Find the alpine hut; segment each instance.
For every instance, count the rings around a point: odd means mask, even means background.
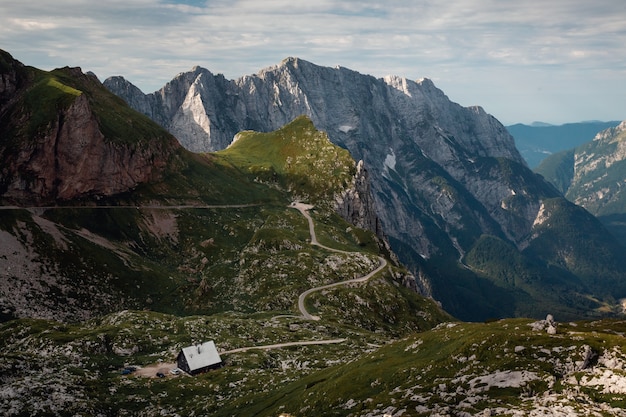
[[[212,369],[216,369],[222,367],[223,363],[219,354],[213,341],[209,341],[204,343],[184,348],[180,351],[177,357],[177,367],[191,375],[195,375]]]

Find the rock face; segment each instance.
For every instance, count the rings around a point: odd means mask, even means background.
[[[346,221],[358,227],[375,232],[378,237],[384,237],[384,232],[377,213],[376,206],[371,190],[369,178],[367,171],[364,167],[363,161],[359,161],[356,168],[356,173],[351,187],[346,190],[339,196],[337,196],[335,203],[335,209]]]
[[[178,145],[174,139],[142,141],[135,137],[135,142],[116,141],[104,134],[101,121],[104,117],[95,111],[89,97],[95,94],[93,88],[109,94],[94,78],[84,74],[78,69],[63,69],[57,76],[27,69],[7,55],[2,56],[5,64],[0,79],[0,117],[2,121],[0,147],[3,164],[0,174],[0,195],[10,201],[41,203],[59,200],[68,200],[89,196],[107,196],[130,190],[139,184],[157,178],[165,168]],[[52,112],[34,107],[28,94],[40,96],[42,101],[48,97],[56,103]],[[65,85],[57,79],[64,75],[77,82],[76,88]]]
[[[272,131],[302,114],[308,115],[317,127],[326,131],[333,142],[348,149],[356,160],[363,160],[372,178],[372,187],[380,209],[380,215],[390,235],[411,239],[411,245],[427,258],[442,249],[433,245],[423,221],[415,217],[418,212],[456,227],[455,218],[468,217],[484,231],[512,236],[521,241],[528,232],[531,221],[521,231],[507,221],[501,202],[512,195],[512,188],[492,169],[493,179],[488,185],[475,174],[482,167],[480,158],[504,158],[522,166],[526,165],[515,148],[512,138],[498,121],[478,107],[465,108],[452,102],[428,79],[415,82],[399,77],[374,78],[343,68],[324,68],[296,58],[288,58],[281,64],[231,82],[198,66],[190,72],[181,74],[159,91],[145,96],[119,77],[108,79],[104,84],[136,108],[160,123],[176,136],[187,149],[194,151],[211,151],[225,148],[240,130]],[[464,207],[450,194],[443,192],[440,178],[455,188],[469,188],[475,209]],[[538,211],[538,204],[532,202],[530,211]],[[454,236],[449,236],[449,242],[455,242]]]
[[[3,167],[4,197],[17,200],[40,199],[44,201],[69,200],[88,195],[102,195],[106,196],[127,191],[152,178],[154,173],[164,168],[166,160],[154,160],[153,149],[135,149],[106,142],[85,96],[80,94],[67,110],[60,113],[55,123],[51,125],[49,131],[38,140],[36,146],[19,153],[14,160],[3,160],[8,164]]]
[[[622,244],[626,246],[626,194],[623,186],[626,175],[626,120],[616,126],[604,130],[595,135],[592,140],[575,148],[548,156],[535,170],[547,179],[571,201],[584,208],[599,218]]]
[[[508,243],[520,252],[532,250],[533,242],[546,230],[545,224],[540,234],[534,230],[543,200],[562,197],[556,189],[530,171],[515,147],[513,139],[499,122],[479,107],[464,107],[452,102],[428,79],[412,81],[394,75],[379,79],[339,67],[333,68],[321,67],[296,58],[288,58],[278,65],[232,81],[198,67],[179,75],[158,92],[145,95],[119,77],[104,81],[105,86],[173,133],[188,150],[211,151],[225,148],[240,130],[272,131],[303,114],[309,116],[317,128],[326,131],[331,141],[349,150],[355,160],[362,160],[371,180],[371,187],[380,220],[394,250],[419,280],[422,288],[441,301],[446,309],[458,317],[472,320],[512,314],[505,305],[512,305],[496,286],[488,291],[493,281],[482,281],[483,273],[462,262],[481,236],[492,236]],[[340,207],[348,217],[360,211],[358,197],[346,195]],[[531,256],[543,258],[540,263],[548,264],[565,256],[557,249],[551,254],[538,249]],[[462,282],[456,277],[468,274],[473,278]],[[488,310],[483,307],[495,302],[501,305]],[[534,314],[545,316],[546,312],[539,308]],[[551,237],[561,233],[550,229]],[[508,288],[519,295],[519,288]],[[362,212],[365,218],[374,218]]]

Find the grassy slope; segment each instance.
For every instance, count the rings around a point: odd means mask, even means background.
[[[567,391],[578,385],[570,379],[564,380],[568,361],[584,361],[580,352],[586,344],[600,356],[616,347],[622,353],[626,345],[620,335],[624,328],[624,322],[600,322],[591,324],[561,325],[556,337],[530,329],[528,320],[507,320],[489,324],[460,324],[445,326],[392,343],[353,362],[334,369],[326,370],[288,385],[272,396],[259,396],[251,401],[255,405],[250,415],[271,415],[282,410],[298,415],[374,415],[404,410],[411,415],[433,415],[434,411],[453,413],[463,411],[473,414],[487,408],[515,409],[529,411],[537,407],[531,397],[554,393],[553,408],[560,399],[584,413],[585,407],[578,404],[586,395],[567,399]],[[497,373],[529,370],[537,375],[521,386],[491,387],[486,383],[471,384],[473,378]],[[603,395],[593,390],[589,390],[594,401],[616,407],[624,406],[626,395]],[[586,372],[575,373],[575,365],[571,363],[571,373],[580,379]],[[234,411],[234,406],[223,411],[224,416]],[[618,365],[617,378],[624,378]],[[497,415],[510,415],[501,410]]]
[[[15,236],[26,252],[31,245],[36,250],[28,261],[45,273],[41,281],[52,290],[42,294],[48,303],[55,303],[55,293],[65,293],[78,309],[89,309],[89,293],[79,289],[91,286],[116,299],[116,303],[97,302],[92,308],[94,313],[101,314],[120,308],[149,308],[176,314],[211,313],[232,309],[247,311],[274,309],[290,311],[297,293],[312,283],[325,283],[362,273],[368,265],[347,255],[325,259],[328,254],[302,247],[308,236],[307,224],[296,211],[286,207],[295,197],[317,204],[318,233],[320,240],[343,249],[366,253],[372,260],[378,249],[372,234],[352,228],[328,210],[330,198],[350,184],[356,166],[348,152],[331,144],[326,135],[315,130],[310,120],[301,117],[279,131],[268,134],[243,133],[237,144],[220,154],[194,155],[173,144],[174,138],[149,119],[132,110],[91,76],[82,74],[79,69],[63,68],[48,72],[29,67],[19,67],[20,76],[27,85],[7,114],[10,121],[5,127],[10,152],[39,137],[78,96],[86,96],[107,141],[130,146],[152,146],[163,143],[162,152],[171,152],[168,166],[161,182],[141,185],[131,192],[97,200],[63,202],[68,208],[49,209],[40,214],[16,210],[5,212],[3,230]],[[59,243],[36,220],[50,221],[64,243]],[[176,206],[207,205],[247,205],[251,207],[191,209]],[[76,205],[123,206],[128,208],[71,208]],[[10,57],[2,54],[2,66],[8,70]],[[151,206],[173,206],[166,210]]]
[[[124,101],[104,88],[94,76],[84,74],[77,68],[62,68],[51,71],[44,71],[31,67],[18,67],[18,78],[25,81],[16,100],[4,115],[2,130],[4,141],[20,142],[36,140],[42,135],[46,134],[51,125],[57,122],[58,114],[70,106],[78,96],[85,95],[98,120],[102,132],[108,141],[121,144],[144,145],[160,142],[171,148],[177,142],[170,134],[145,116],[129,108]],[[4,56],[4,71],[9,69],[9,57]]]
[[[317,131],[309,118],[302,116],[277,131],[268,133],[242,132],[228,148],[215,154],[216,156],[230,163],[260,181],[277,183],[287,189],[294,195],[314,203],[326,204],[334,195],[348,186],[355,172],[355,163],[348,151],[333,145],[325,133]]]
[[[300,119],[275,134],[290,137],[288,146],[281,141],[259,147],[259,151],[279,153],[285,147],[295,161],[301,160],[300,155],[308,156],[287,173],[283,168],[261,181],[257,172],[237,160],[237,154],[231,150],[227,155],[182,155],[187,157],[184,168],[167,176],[163,182],[141,186],[132,193],[98,201],[99,206],[120,205],[130,208],[72,208],[47,210],[44,217],[72,231],[84,229],[109,241],[120,250],[112,253],[74,236],[72,240],[96,262],[87,269],[97,275],[98,263],[117,277],[112,284],[116,292],[131,293],[133,288],[139,288],[142,295],[127,307],[145,307],[172,313],[212,313],[230,309],[242,311],[273,310],[290,311],[299,292],[315,283],[327,283],[366,273],[378,252],[375,238],[371,233],[353,228],[323,206],[326,198],[343,188],[352,174],[354,163],[345,151],[335,147],[305,119]],[[296,211],[287,207],[293,196],[286,188],[297,189],[297,196],[311,196],[322,205],[314,210],[319,240],[338,249],[363,253],[365,258],[327,253],[307,247],[308,227],[305,219]],[[321,152],[332,152],[336,170],[322,169],[318,175],[309,175],[305,181],[300,181],[299,173],[309,171],[309,156]],[[172,224],[173,233],[154,236],[153,224],[163,219]],[[251,205],[247,207],[219,208],[174,208],[180,205]],[[264,159],[252,149],[246,154],[257,161]],[[338,181],[334,187],[327,187],[331,177]],[[153,205],[169,205],[171,209],[155,209]],[[74,269],[82,268],[78,258]],[[305,141],[313,137],[313,146]]]
[[[55,223],[70,245],[63,251],[47,231],[31,221],[36,214],[19,209],[2,218],[2,229],[19,236],[26,245],[38,241],[37,255],[61,266],[68,279],[97,287],[100,280],[131,299],[109,308],[143,308],[184,315],[179,317],[149,311],[115,313],[83,323],[68,324],[39,320],[16,320],[0,325],[3,382],[0,407],[6,414],[25,415],[107,414],[111,415],[204,414],[227,415],[274,415],[283,410],[305,415],[326,414],[348,415],[394,401],[397,406],[435,405],[450,402],[443,393],[420,402],[399,394],[419,387],[425,398],[455,373],[465,372],[459,359],[492,337],[494,347],[517,341],[527,345],[533,336],[510,326],[467,325],[421,333],[449,317],[429,301],[400,287],[387,271],[365,285],[313,295],[310,302],[324,320],[315,324],[296,318],[271,319],[277,314],[296,312],[294,298],[304,288],[360,274],[378,251],[370,234],[352,229],[325,208],[323,202],[350,180],[354,162],[347,159],[345,151],[327,146],[322,134],[310,130],[310,121],[301,118],[285,129],[270,135],[246,133],[234,147],[218,155],[195,156],[181,151],[181,169],[172,170],[161,183],[142,186],[132,193],[98,202],[103,205],[131,205],[120,209],[60,209],[44,211],[43,217]],[[220,349],[297,340],[347,338],[345,344],[226,355],[227,368],[195,378],[152,380],[120,376],[119,369],[126,364],[146,365],[159,360],[171,361],[180,347],[207,339],[215,339]],[[361,252],[360,256],[338,256],[307,246],[307,223],[295,210],[285,207],[294,196],[321,203],[314,214],[319,239],[330,246]],[[172,208],[163,211],[143,206],[154,204],[256,204],[250,207],[222,209]],[[100,116],[105,128],[121,134],[111,140],[128,140],[122,119],[105,112]],[[481,363],[504,367],[523,366],[515,355],[506,363],[486,349],[481,351]],[[61,98],[74,93],[63,72],[40,86],[62,91]],[[517,403],[521,390],[495,392],[495,398]],[[576,342],[598,343],[597,327]],[[317,145],[312,149],[294,142],[302,133]],[[107,242],[105,246],[84,238],[83,228]],[[176,227],[155,232],[158,216]],[[319,155],[331,156],[332,166],[316,166]],[[616,343],[614,336],[600,336],[606,347]],[[256,156],[245,155],[244,144],[257,151]],[[624,401],[595,396],[594,402]],[[402,336],[406,339],[377,348]],[[214,313],[194,316],[190,313]]]
[[[35,251],[53,264],[60,264],[68,277],[96,288],[105,283],[130,299],[108,308],[143,308],[155,311],[121,312],[80,323],[66,324],[41,320],[13,320],[0,326],[3,370],[12,374],[3,380],[1,411],[16,409],[28,415],[129,414],[141,411],[151,415],[166,409],[166,414],[211,414],[260,391],[273,392],[288,381],[295,381],[320,370],[356,359],[364,352],[391,339],[429,328],[451,318],[432,302],[404,288],[393,278],[404,271],[391,266],[366,284],[317,293],[307,301],[323,321],[309,323],[297,317],[297,295],[307,288],[364,274],[377,265],[378,247],[372,234],[350,226],[325,206],[325,199],[349,183],[355,165],[344,150],[328,146],[326,136],[315,131],[307,119],[299,119],[276,135],[289,138],[293,160],[304,162],[293,171],[276,163],[272,174],[261,178],[255,164],[237,163],[237,152],[214,155],[186,155],[184,168],[165,177],[163,182],[141,186],[135,192],[98,201],[101,207],[75,208],[74,204],[94,205],[94,202],[72,202],[69,207],[43,210],[42,216],[55,224],[68,243],[66,250],[55,245],[55,240],[31,219],[38,214],[23,210],[8,211],[13,220],[3,217],[2,229],[22,236],[26,245],[32,235],[42,244]],[[192,379],[185,377],[156,381],[119,375],[124,364],[148,365],[158,360],[171,361],[182,346],[206,339],[215,339],[220,350],[261,344],[346,337],[345,344],[242,353],[226,356],[226,369]],[[338,254],[308,245],[308,224],[302,215],[287,205],[295,195],[308,196],[317,204],[312,212],[318,237],[326,245],[357,253]],[[312,156],[318,151],[332,153],[336,171],[315,165]],[[175,208],[179,205],[252,204],[241,208]],[[258,148],[263,152],[276,152],[285,144],[281,140]],[[314,137],[314,148],[292,142]],[[158,230],[156,218],[171,226]],[[86,238],[85,229],[103,245]],[[165,210],[151,206],[165,204],[173,206]],[[316,175],[297,176],[318,168]],[[328,187],[330,177],[338,181]],[[16,232],[26,226],[28,233]],[[271,319],[286,314],[292,317]]]

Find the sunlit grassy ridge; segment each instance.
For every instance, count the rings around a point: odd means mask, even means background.
[[[307,200],[322,203],[347,187],[355,172],[355,163],[348,151],[332,144],[324,132],[317,131],[309,118],[302,116],[277,131],[268,133],[242,132],[228,148],[215,154],[224,159],[261,181],[278,181],[295,195]]]
[[[329,143],[327,136],[315,130],[310,120],[301,117],[283,129],[269,134],[244,133],[235,145],[222,153],[195,155],[177,149],[177,163],[158,181],[140,185],[134,191],[102,199],[65,202],[65,207],[8,210],[0,223],[1,231],[14,237],[17,247],[29,248],[33,274],[41,273],[43,292],[33,294],[44,307],[40,314],[52,314],[55,308],[73,312],[61,317],[65,322],[26,319],[12,320],[0,326],[3,370],[11,373],[0,389],[0,411],[10,415],[55,415],[214,414],[230,402],[242,404],[260,392],[270,393],[289,382],[354,359],[391,339],[431,328],[450,317],[431,301],[403,286],[407,270],[391,264],[366,283],[314,293],[307,301],[323,321],[311,322],[301,319],[297,304],[299,294],[310,288],[365,275],[379,265],[377,236],[348,224],[333,211],[332,199],[351,185],[356,167],[348,152]],[[146,366],[159,361],[172,361],[181,347],[201,341],[214,340],[220,350],[285,342],[345,339],[341,344],[299,347],[225,355],[226,369],[195,378],[183,377],[158,380],[122,376],[119,371],[126,365]],[[296,199],[315,204],[311,212],[320,243],[346,252],[339,253],[311,245],[307,219],[288,205]],[[42,82],[43,91],[69,98],[76,91],[63,89],[63,72]],[[113,140],[126,134],[116,128],[116,114],[104,112],[99,117]],[[80,315],[96,318],[78,322]]]

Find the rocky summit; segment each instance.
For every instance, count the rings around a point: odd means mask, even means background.
[[[515,147],[513,139],[502,125],[480,107],[463,107],[453,102],[428,79],[413,81],[394,76],[376,78],[341,67],[322,67],[297,58],[288,58],[280,64],[232,81],[199,67],[179,75],[160,90],[147,95],[121,77],[108,78],[104,84],[135,108],[168,129],[189,150],[207,152],[227,147],[238,132],[243,130],[272,131],[302,114],[308,115],[318,129],[325,130],[332,142],[349,150],[355,160],[362,160],[369,173],[378,216],[395,252],[411,268],[424,292],[432,294],[449,311],[458,317],[475,320],[513,315],[542,316],[555,309],[569,317],[581,317],[592,311],[620,308],[612,301],[626,295],[626,289],[617,277],[626,270],[613,256],[620,245],[609,239],[572,236],[571,231],[581,219],[590,229],[605,230],[593,216],[570,217],[575,211],[554,187],[530,171]],[[591,272],[592,266],[605,261],[607,255],[610,266],[598,281]],[[600,300],[580,309],[580,301],[587,298],[586,293]],[[519,261],[499,262],[505,252]],[[606,255],[600,262],[596,250]],[[557,222],[554,215],[567,216]],[[549,242],[566,242],[560,246]]]
[[[607,228],[622,244],[626,246],[626,229],[625,225],[626,213],[626,196],[622,186],[626,171],[626,120],[614,126],[601,131],[581,145],[549,156],[536,168],[536,172],[542,175],[564,194],[571,201],[583,207],[596,216],[605,224]]]

